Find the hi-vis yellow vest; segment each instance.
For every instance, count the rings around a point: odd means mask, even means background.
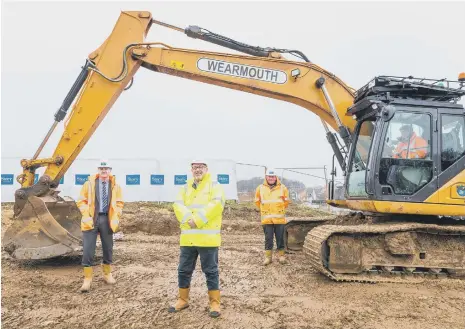
[[[180,224],[181,233],[180,240],[180,246],[217,247],[221,245],[221,237],[222,215],[225,202],[225,198],[223,189],[218,183],[211,180],[211,174],[207,173],[195,190],[193,186],[194,180],[190,178],[185,185],[181,188],[173,205],[175,214]],[[195,220],[196,228],[191,228],[187,222],[191,219]]]
[[[77,205],[80,210],[82,215],[81,224],[81,230],[84,231],[90,230],[94,228],[94,220],[96,216],[95,207],[96,202],[95,183],[99,176],[97,174],[89,177],[81,189],[79,198],[77,202]],[[119,228],[119,222],[121,217],[124,204],[122,197],[122,192],[120,186],[117,184],[114,176],[110,174],[109,179],[111,183],[111,196],[108,216],[112,232],[117,232]]]
[[[275,186],[271,188],[266,181],[266,179],[264,183],[257,187],[255,195],[255,202],[256,206],[260,208],[261,216],[261,224],[286,224],[285,214],[285,210],[289,204],[289,193],[287,188],[282,184],[278,178]]]

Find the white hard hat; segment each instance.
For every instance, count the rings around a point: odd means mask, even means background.
[[[191,165],[196,164],[206,164],[204,165],[208,166],[208,162],[204,159],[195,159],[191,161]]]
[[[108,160],[104,159],[103,159],[99,161],[98,164],[98,168],[102,168],[103,167],[108,168],[112,168]]]
[[[271,168],[266,170],[266,174],[264,175],[269,176],[278,176],[278,174],[276,170]]]

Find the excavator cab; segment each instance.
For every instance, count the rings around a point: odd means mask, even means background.
[[[381,76],[376,78],[355,93],[354,103],[345,113],[357,121],[351,139],[345,178],[345,195],[348,208],[358,212],[351,222],[351,215],[340,225],[323,225],[312,229],[305,238],[303,249],[309,260],[316,269],[336,281],[381,282],[421,282],[426,278],[450,277],[465,278],[465,264],[462,251],[465,247],[465,232],[463,222],[465,214],[465,111],[463,105],[457,102],[465,95],[462,81],[436,80]]]
[[[348,200],[370,200],[386,202],[424,202],[433,195],[436,190],[447,182],[448,178],[457,176],[465,166],[465,146],[464,142],[465,126],[464,107],[456,102],[465,94],[465,90],[438,85],[439,80],[413,79],[381,76],[376,78],[356,93],[354,105],[348,109],[347,114],[356,117],[358,122],[354,134],[350,155],[346,183],[346,196]]]

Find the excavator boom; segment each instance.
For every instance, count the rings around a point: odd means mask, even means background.
[[[140,66],[158,72],[171,75],[290,102],[301,106],[315,113],[334,129],[338,130],[338,125],[326,102],[324,95],[317,86],[317,81],[323,77],[328,92],[337,100],[334,105],[344,126],[352,130],[356,123],[351,116],[345,116],[345,111],[353,102],[354,96],[351,88],[335,76],[314,64],[277,59],[220,53],[174,48],[159,42],[144,43],[131,40],[122,41],[118,34],[130,29],[127,22],[120,18],[112,34],[104,45],[90,55],[89,59],[96,62],[91,67],[92,72],[84,85],[71,114],[64,133],[52,157],[54,159],[61,157],[65,160],[60,164],[52,163],[47,166],[45,173],[54,182],[61,178],[95,131],[123,90],[133,77]]]
[[[174,48],[160,42],[145,42],[145,37],[154,21],[150,12],[122,12],[111,33],[101,46],[89,55],[76,81],[56,114],[54,123],[32,159],[22,161],[23,172],[17,179],[22,186],[15,194],[15,223],[5,235],[3,245],[14,257],[25,259],[40,259],[61,255],[78,250],[81,246],[80,213],[73,200],[61,198],[56,191],[59,182],[123,91],[132,85],[132,80],[140,67],[154,71],[281,100],[299,105],[313,112],[321,118],[330,138],[334,138],[326,124],[337,130],[343,126],[347,131],[354,129],[356,121],[344,113],[354,100],[353,90],[337,77],[314,64],[283,59],[278,53],[286,51],[274,48],[249,50],[246,44],[241,44],[236,50],[248,52],[256,56],[231,54]],[[55,128],[67,116],[65,129],[52,156],[47,158],[39,158],[40,153]],[[184,31],[188,36],[226,46],[237,43],[219,35],[208,33],[196,27],[190,27]],[[35,169],[46,166],[44,175],[34,184]],[[289,51],[306,60],[305,56],[297,51]],[[343,156],[339,155],[338,160],[343,166]],[[333,139],[333,149],[340,150]],[[71,113],[66,113],[74,100]]]

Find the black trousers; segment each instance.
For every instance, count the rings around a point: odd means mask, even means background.
[[[110,227],[109,222],[108,216],[98,215],[95,224],[94,229],[86,231],[83,231],[83,252],[82,265],[85,267],[92,266],[95,254],[97,237],[98,233],[100,233],[100,238],[102,243],[103,259],[103,264],[112,264],[113,244],[113,233]]]
[[[264,224],[263,227],[264,232],[265,236],[265,250],[272,250],[273,248],[274,236],[276,239],[276,243],[278,251],[279,250],[285,250],[284,237],[285,224]]]
[[[179,288],[189,288],[193,272],[196,266],[196,262],[199,255],[200,255],[201,267],[206,278],[208,290],[219,290],[218,252],[218,247],[193,247],[181,246],[180,253],[180,259],[178,269],[178,284]]]

